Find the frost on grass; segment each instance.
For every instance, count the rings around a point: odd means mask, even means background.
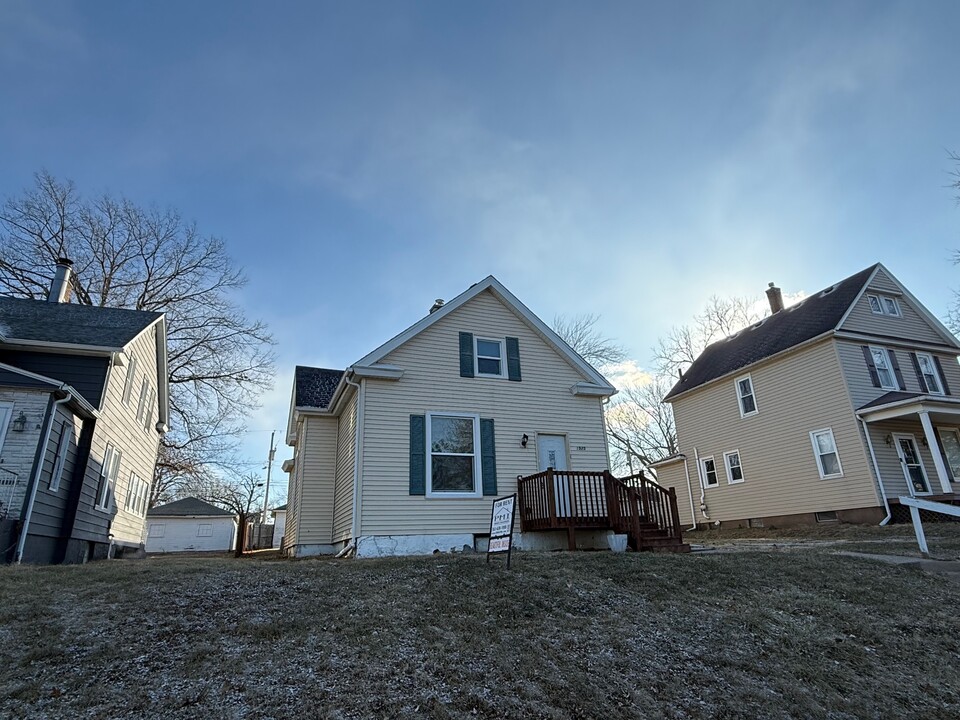
[[[101,563],[81,567],[0,569],[0,615],[6,662],[0,664],[0,716],[42,718],[361,718],[406,717],[462,718],[955,717],[960,713],[959,685],[952,668],[959,649],[954,609],[955,585],[939,577],[817,551],[799,553],[759,552],[686,557],[627,554],[519,554],[511,571],[475,556],[359,561],[266,562],[228,559],[174,559]]]

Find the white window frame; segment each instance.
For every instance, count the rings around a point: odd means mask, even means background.
[[[142,383],[136,416],[137,422],[142,422],[144,411],[146,407],[148,394],[150,389],[150,385],[146,375],[145,374]]]
[[[12,402],[0,402],[0,409],[8,410],[6,411],[4,420],[0,421],[0,452],[2,452],[3,447],[6,437],[9,425],[13,418],[15,404]]]
[[[505,338],[491,338],[478,336],[474,335],[474,368],[475,376],[479,377],[502,378],[507,377],[506,360],[506,353]],[[499,344],[500,350],[500,358],[495,358],[493,356],[485,355],[481,356],[479,352],[479,342],[486,342]],[[480,366],[479,362],[481,357],[489,360],[498,359],[500,363],[500,373],[485,373],[480,371]]]
[[[131,398],[133,385],[134,385],[138,362],[136,357],[131,357],[127,370],[122,395],[122,401],[125,406],[128,406]]]
[[[900,390],[890,354],[887,348],[872,345],[868,346],[878,379],[881,388],[889,390]],[[884,365],[883,367],[889,374],[891,384],[885,384],[880,371],[881,367],[877,360],[875,353],[879,353],[883,360]]]
[[[726,452],[723,454],[728,483],[730,485],[743,483],[745,479],[745,475],[743,470],[742,459],[738,449]],[[737,480],[733,479],[732,470],[730,462],[730,458],[736,455],[738,462],[737,467],[739,467],[741,477]]]
[[[197,537],[202,537],[207,538],[213,536],[213,523],[198,523],[198,528]],[[202,532],[205,528],[208,532]]]
[[[148,526],[148,538],[161,538],[165,537],[165,527],[166,523],[150,523]]]
[[[929,394],[940,395],[944,395],[943,382],[933,357],[930,353],[920,352],[915,353],[920,371],[926,385]],[[930,376],[924,371],[921,360],[924,359],[929,363]],[[931,385],[929,379],[931,375],[937,384],[937,389],[931,389]]]
[[[153,413],[152,412],[156,399],[156,392],[150,384],[144,410],[143,421],[143,429],[149,433]]]
[[[131,471],[129,478],[129,482],[127,495],[124,506],[125,511],[135,514],[141,517],[145,516],[149,490],[149,484],[144,480],[135,472]]]
[[[937,426],[935,428],[938,438],[939,451],[944,462],[944,466],[950,475],[953,482],[960,482],[960,474],[954,472],[954,470],[946,453],[944,446],[944,433],[954,434],[960,442],[960,427],[954,426]]]
[[[115,503],[114,492],[122,454],[111,444],[107,444],[104,454],[103,463],[100,472],[100,481],[98,485],[98,496],[95,501],[95,508],[105,512],[112,512]]]
[[[738,406],[741,418],[749,417],[758,414],[759,410],[756,395],[755,385],[752,381],[752,375],[746,374],[735,379],[735,390],[738,401]],[[740,384],[744,380],[748,381],[750,385],[750,392],[749,396],[753,402],[754,410],[747,412],[744,411],[744,398],[748,397],[747,395],[741,395]]]
[[[902,313],[897,298],[892,296],[874,293],[867,294],[868,304],[872,313],[892,317],[902,317]]]
[[[819,474],[821,479],[830,479],[843,477],[843,472],[841,459],[835,437],[831,427],[811,431],[809,434]],[[833,452],[836,456],[839,472],[831,474],[825,474],[821,455],[817,441],[817,435],[829,434],[833,448]]]
[[[61,431],[56,453],[54,464],[50,478],[48,488],[50,492],[58,492],[60,488],[61,480],[67,454],[68,454],[73,434],[73,423],[69,420],[64,420],[61,426]]]
[[[480,414],[451,411],[432,411],[425,414],[426,456],[426,484],[425,497],[430,498],[482,498],[482,486],[480,434]],[[474,445],[473,443],[474,492],[466,493],[460,492],[432,491],[432,458],[434,454],[432,450],[432,420],[433,416],[471,419],[473,423]],[[444,455],[465,457],[470,455],[463,453],[436,453],[440,455]]]
[[[702,480],[704,488],[717,487],[719,486],[719,476],[713,456],[707,456],[700,459],[701,466]],[[717,481],[713,483],[708,483],[708,472],[705,464],[709,461],[713,464],[713,474]]]

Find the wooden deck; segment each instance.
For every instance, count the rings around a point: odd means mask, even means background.
[[[620,479],[608,472],[562,471],[550,469],[534,475],[518,478],[518,499],[522,532],[567,530],[570,550],[575,549],[575,530],[610,530],[628,536],[630,546],[636,550],[659,550],[689,552],[689,545],[683,544],[675,492],[662,487],[642,473]]]

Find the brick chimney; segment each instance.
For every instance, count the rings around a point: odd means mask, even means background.
[[[767,290],[765,291],[767,296],[772,314],[775,314],[784,309],[781,289],[775,286],[774,282],[770,282]]]
[[[54,303],[69,303],[72,286],[71,280],[72,272],[72,261],[66,258],[58,258],[56,265],[56,272],[51,284],[47,300]]]

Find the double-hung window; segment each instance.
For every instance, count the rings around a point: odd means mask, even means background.
[[[895,390],[899,389],[895,375],[891,364],[890,357],[886,349],[870,345],[869,349],[880,385],[883,389]]]
[[[736,484],[744,481],[742,466],[738,450],[724,453],[724,458],[728,482],[728,484]]]
[[[491,339],[475,337],[475,372],[477,376],[485,377],[504,377],[504,360],[505,356],[503,339]]]
[[[719,484],[717,472],[713,457],[701,458],[701,462],[703,477],[703,482],[706,487],[711,487],[716,486]]]
[[[142,382],[136,417],[138,421],[143,422],[144,413],[147,408],[147,403],[150,386],[147,378],[145,375]]]
[[[426,496],[453,497],[478,497],[482,494],[479,449],[479,416],[470,414],[450,413],[435,413],[426,415],[426,435],[428,454]]]
[[[141,478],[135,473],[131,471],[128,490],[124,508],[125,510],[136,514],[140,516],[144,516],[149,497],[149,484]]]
[[[916,353],[917,363],[920,374],[926,386],[928,393],[940,395],[944,394],[942,383],[932,356],[926,353]]]
[[[70,446],[73,433],[73,427],[72,423],[68,421],[64,421],[61,426],[61,430],[59,439],[53,468],[49,483],[49,490],[52,492],[58,492],[60,485],[66,459]]]
[[[875,314],[879,314],[897,317],[901,316],[899,305],[897,299],[891,296],[872,294],[868,294],[867,296],[871,311]]]
[[[136,357],[132,357],[127,368],[127,373],[125,379],[122,395],[122,401],[124,405],[128,405],[130,400],[137,370],[138,363]]]
[[[831,428],[811,432],[810,435],[816,460],[821,478],[842,477],[842,469],[834,437]]]
[[[739,378],[735,382],[741,417],[746,417],[757,413],[758,412],[751,375],[747,375]]]
[[[198,523],[198,528],[197,537],[212,537],[212,523]]]
[[[96,508],[110,512],[113,507],[113,491],[119,471],[121,455],[120,451],[116,450],[113,445],[108,444],[105,449],[103,464],[101,468],[96,500]]]

